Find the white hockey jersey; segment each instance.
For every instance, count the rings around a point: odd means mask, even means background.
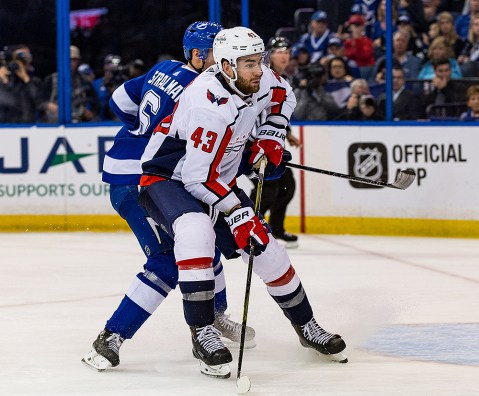
[[[266,112],[266,123],[281,128],[286,128],[296,103],[290,84],[272,70],[264,66],[259,91],[244,100],[232,92],[216,65],[212,66],[198,77],[184,91],[171,116],[164,119],[157,127],[146,148],[142,158],[143,175],[140,185],[147,185],[161,178],[168,178],[182,182],[187,190],[196,198],[224,212],[239,204],[239,200],[231,189],[236,182],[236,176],[246,142],[255,127],[255,120],[262,111]]]

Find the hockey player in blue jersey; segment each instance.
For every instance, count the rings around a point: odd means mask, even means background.
[[[195,22],[186,29],[183,41],[186,65],[178,61],[168,60],[155,65],[147,74],[126,82],[113,93],[110,103],[111,108],[123,124],[115,139],[114,144],[105,157],[102,177],[103,181],[110,184],[110,194],[111,204],[121,217],[125,219],[138,240],[147,259],[143,272],[138,273],[129,289],[103,330],[94,342],[91,350],[81,361],[100,372],[119,364],[119,349],[125,339],[132,338],[135,333],[176,286],[178,279],[178,270],[173,252],[173,241],[148,215],[138,202],[138,186],[142,172],[140,160],[154,128],[164,118],[173,112],[174,107],[184,88],[204,70],[213,64],[212,47],[214,36],[223,28],[219,24],[208,22]],[[225,312],[227,307],[225,279],[218,249],[214,261],[215,285],[215,326],[228,341],[239,342],[241,330],[241,325],[229,319]],[[248,347],[254,347],[254,330],[248,327],[246,337]]]

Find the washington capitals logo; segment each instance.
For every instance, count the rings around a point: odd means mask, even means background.
[[[207,98],[212,102],[210,103],[214,103],[216,102],[218,106],[225,104],[228,102],[228,98],[226,97],[220,97],[215,95],[209,90],[207,90]]]

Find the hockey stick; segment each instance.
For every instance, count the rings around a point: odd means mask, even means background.
[[[311,167],[292,163],[288,162],[283,163],[289,167],[313,172],[332,176],[347,179],[351,181],[360,183],[392,188],[396,189],[405,190],[414,182],[416,175],[413,169],[400,170],[398,175],[395,181],[391,184],[384,182],[371,180],[369,179],[353,176],[326,170]]]
[[[250,390],[251,382],[248,376],[241,377],[241,371],[243,358],[247,320],[252,274],[255,247],[253,243],[253,238],[250,238],[250,250],[247,273],[244,301],[243,314],[239,352],[237,371],[237,393],[242,394],[246,393]],[[261,198],[266,164],[267,161],[264,155],[260,161],[260,166],[258,174],[258,180],[254,211],[255,215],[258,216],[260,209]]]

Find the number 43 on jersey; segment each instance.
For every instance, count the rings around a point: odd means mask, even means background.
[[[199,148],[207,153],[211,153],[213,149],[218,136],[216,132],[210,131],[204,133],[204,128],[198,127],[191,136],[191,139],[194,143],[194,147]]]

